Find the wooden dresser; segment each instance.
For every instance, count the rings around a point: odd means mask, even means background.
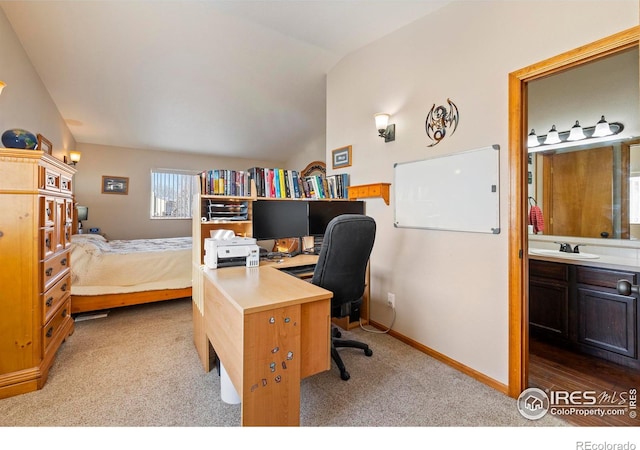
[[[75,329],[70,313],[71,276],[70,271],[70,242],[73,212],[72,179],[75,172],[74,168],[41,151],[8,149],[1,148],[0,153],[0,399],[43,388],[58,348]]]

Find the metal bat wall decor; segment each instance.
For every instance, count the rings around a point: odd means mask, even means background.
[[[447,100],[449,107],[449,111],[446,106],[442,105],[436,107],[435,102],[427,116],[425,126],[428,137],[433,141],[428,147],[432,147],[436,145],[449,134],[453,134],[458,126],[459,120],[459,112],[457,107],[449,98]]]

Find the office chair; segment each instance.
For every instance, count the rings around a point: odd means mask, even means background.
[[[334,292],[331,304],[331,316],[339,318],[348,316],[352,305],[361,303],[365,287],[366,269],[375,239],[376,223],[371,217],[357,214],[344,214],[336,217],[330,221],[326,229],[318,260],[315,267],[311,283]],[[350,377],[336,348],[347,347],[362,349],[366,356],[371,356],[373,352],[368,345],[357,341],[340,339],[341,334],[335,326],[332,330],[332,338],[331,355],[340,371],[341,379],[347,381]]]

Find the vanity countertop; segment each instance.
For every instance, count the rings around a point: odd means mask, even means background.
[[[572,259],[567,257],[548,255],[540,255],[529,253],[529,259],[546,261],[577,265],[610,269],[632,271],[636,272],[640,271],[640,261],[636,258],[632,258],[607,255],[601,255],[596,259]]]

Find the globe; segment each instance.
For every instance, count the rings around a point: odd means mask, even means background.
[[[10,129],[5,131],[2,135],[1,139],[2,143],[6,148],[27,149],[32,149],[36,148],[37,144],[37,140],[36,136],[32,133],[26,130],[20,129]]]

